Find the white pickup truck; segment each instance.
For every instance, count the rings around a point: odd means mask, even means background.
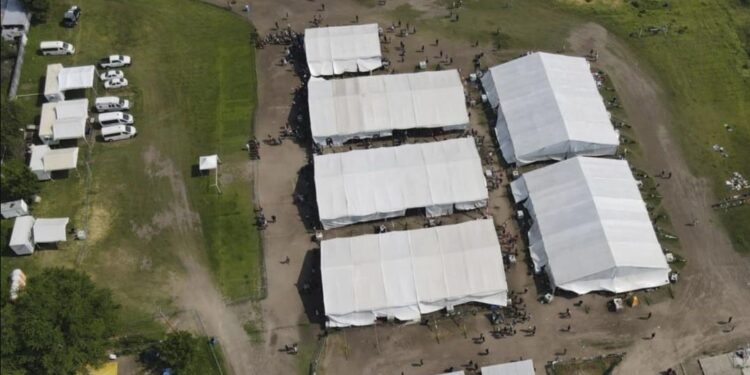
[[[99,61],[99,66],[102,68],[116,68],[129,66],[131,64],[131,60],[130,56],[124,55],[111,55],[104,58]]]

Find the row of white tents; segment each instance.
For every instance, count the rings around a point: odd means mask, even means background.
[[[533,222],[529,236],[533,262],[537,271],[545,270],[554,286],[581,294],[597,290],[621,292],[668,284],[670,271],[655,234],[633,175],[625,161],[585,157],[615,155],[619,142],[586,59],[536,52],[490,69],[481,79],[489,103],[497,112],[496,134],[503,157],[511,164],[522,165],[545,160],[568,160],[526,173],[512,184],[513,197],[526,206]],[[507,293],[500,247],[491,219],[441,227],[327,240],[321,242],[321,269],[326,314],[332,326],[367,325],[382,317],[413,321],[423,314],[470,301],[505,306]],[[428,217],[487,206],[488,193],[480,159],[473,138],[450,140],[314,156],[316,195],[321,222],[326,229],[405,215],[408,209],[424,208]],[[394,130],[422,129],[466,129],[469,123],[463,84],[456,70],[326,80],[313,77],[309,83],[310,120],[314,143],[339,145],[351,139],[390,136]],[[312,76],[321,76],[370,71],[380,66],[377,25],[305,30],[305,47]]]

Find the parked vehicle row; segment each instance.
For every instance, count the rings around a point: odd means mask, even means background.
[[[131,104],[129,100],[113,96],[96,98],[95,103],[95,110],[100,113],[98,116],[98,121],[101,126],[101,134],[104,141],[109,142],[134,138],[137,134],[137,129],[133,126],[134,121],[134,117],[130,114],[122,112],[130,110]]]

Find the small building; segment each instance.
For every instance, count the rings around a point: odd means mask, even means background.
[[[358,25],[327,27],[306,29],[304,39],[306,58],[311,76],[324,76],[339,75],[345,73],[369,72],[382,67],[382,58],[379,35],[379,29],[377,24]]]
[[[366,76],[351,78],[326,80],[313,78],[308,84],[308,97],[311,132],[315,143],[322,145],[329,143],[340,145],[349,140],[376,137],[390,136],[394,130],[423,129],[461,130],[467,129],[469,121],[463,84],[457,70],[440,71],[387,75]]]
[[[79,147],[56,149],[52,149],[46,145],[31,145],[31,156],[29,166],[32,172],[36,175],[39,180],[48,180],[52,179],[52,172],[59,171],[68,170],[77,168],[78,155],[79,151]]]
[[[56,64],[50,64],[47,66],[45,82],[44,95],[47,101],[52,102],[57,102],[65,100],[65,91],[93,88],[94,84],[94,78],[96,69],[94,65],[64,68],[60,63]]]
[[[29,215],[16,218],[13,229],[9,246],[17,255],[27,255],[32,254],[37,243],[54,243],[66,241],[66,228],[70,218],[43,218],[37,219]]]
[[[2,38],[6,40],[12,40],[28,33],[30,26],[30,19],[20,0],[1,0],[0,8],[2,11],[1,21],[2,27]]]
[[[480,78],[489,102],[497,112],[495,132],[504,159],[510,164],[522,165],[545,160],[563,160],[577,155],[592,156],[614,155],[619,145],[619,136],[613,126],[587,61],[583,58],[544,53],[531,54],[491,68]]]
[[[79,99],[74,100],[44,103],[42,107],[39,128],[39,139],[46,144],[51,145],[58,144],[61,140],[76,139],[85,137],[86,123],[88,119],[88,113],[89,103],[88,99]]]
[[[481,367],[481,375],[535,375],[533,361],[529,359],[529,360],[518,361]]]
[[[3,219],[7,219],[16,217],[21,216],[28,215],[29,211],[27,203],[23,199],[19,199],[19,200],[2,203],[0,206],[0,211]]]

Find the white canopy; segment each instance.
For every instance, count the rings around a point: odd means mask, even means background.
[[[548,159],[560,160],[577,155],[597,156],[614,155],[619,144],[618,135],[611,124],[609,114],[598,91],[587,61],[583,58],[543,53],[535,53],[491,68],[481,79],[490,103],[497,111],[496,133],[503,156],[510,163],[525,164]]]
[[[31,216],[20,216],[15,219],[10,241],[8,246],[18,255],[23,255],[32,254],[34,250],[34,244],[32,236],[32,230],[34,223],[34,218]]]
[[[306,57],[311,76],[323,76],[338,75],[349,72],[369,72],[382,66],[382,56],[380,46],[378,24],[367,24],[363,25],[342,26],[306,29],[304,40]]]
[[[66,227],[69,222],[69,218],[40,218],[35,221],[33,226],[34,240],[37,243],[50,243],[66,241]]]
[[[510,185],[516,202],[523,201],[533,221],[529,234],[530,250],[535,267],[538,272],[544,267],[554,286],[580,294],[601,290],[619,293],[667,284],[670,270],[656,236],[645,205],[626,161],[585,157],[577,157],[524,174]]]
[[[534,371],[533,361],[529,359],[521,361],[507,363],[488,366],[483,366],[481,369],[481,375],[535,375],[535,369]]]
[[[218,155],[209,155],[207,156],[203,156],[199,157],[199,170],[203,171],[204,170],[212,170],[217,169],[219,162],[219,160]]]
[[[48,101],[60,101],[65,99],[64,91],[80,89],[85,89],[93,87],[94,82],[95,66],[92,65],[66,68],[59,64],[48,64],[46,72],[44,94]]]
[[[321,223],[327,229],[363,222],[405,215],[407,209],[424,207],[428,216],[438,216],[452,213],[454,209],[467,210],[485,206],[489,197],[479,155],[473,138],[461,138],[443,141],[363,150],[314,156],[316,194]]]
[[[61,170],[73,169],[77,167],[77,163],[79,147],[58,149],[51,149],[46,145],[31,145],[31,155],[29,167],[37,176],[41,180],[46,180],[51,179],[51,172]]]
[[[83,137],[85,134],[85,126],[88,115],[88,109],[89,103],[87,99],[74,100],[44,103],[42,107],[39,126],[39,137],[44,143],[49,143],[65,139],[74,139]]]
[[[314,141],[319,144],[325,144],[328,138],[339,145],[353,138],[362,138],[388,136],[395,130],[422,128],[465,129],[469,123],[464,90],[459,74],[455,70],[391,75],[382,75],[333,80],[311,79],[308,85],[311,129]]]
[[[460,224],[421,229],[325,240],[321,244],[321,272],[325,310],[330,326],[341,327],[353,325],[359,326],[373,324],[378,317],[391,317],[404,321],[419,319],[420,315],[469,302],[479,302],[494,305],[505,306],[507,301],[507,289],[501,251],[492,219],[470,221]]]

